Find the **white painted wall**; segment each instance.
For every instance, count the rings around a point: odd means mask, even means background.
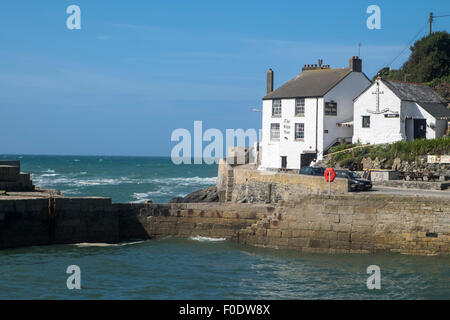
[[[281,156],[287,156],[287,169],[300,169],[300,155],[305,150],[309,150],[314,151],[316,143],[316,98],[305,98],[305,117],[299,117],[295,116],[295,99],[282,99],[282,112],[281,117],[272,117],[272,100],[263,100],[262,129],[262,157],[261,166],[265,168],[281,168]],[[270,131],[271,123],[280,123],[280,141],[270,141]],[[295,123],[304,123],[305,129],[305,136],[303,140],[295,140]],[[317,102],[323,105],[323,99],[318,97]]]
[[[401,140],[414,140],[414,119],[426,119],[427,128],[426,129],[426,139],[433,139],[441,136],[445,133],[446,127],[445,120],[437,120],[417,103],[409,101],[402,101],[381,81],[379,81],[381,94],[380,95],[380,110],[389,109],[388,113],[399,112],[399,118],[385,118],[384,114],[370,114],[367,110],[376,110],[376,95],[372,93],[376,91],[376,85],[375,83],[354,102],[354,130],[353,141],[355,144],[358,140],[363,144],[368,144],[389,143]],[[370,128],[362,128],[362,116],[370,116]]]
[[[272,100],[263,100],[262,115],[262,156],[261,167],[266,168],[281,168],[281,156],[287,156],[287,169],[300,169],[301,154],[309,151],[313,153],[316,149],[316,138],[317,140],[318,159],[322,158],[323,148],[328,146],[332,141],[339,137],[352,137],[352,128],[338,127],[336,123],[347,121],[351,120],[353,115],[353,99],[369,85],[370,81],[361,73],[351,73],[345,78],[334,88],[323,97],[305,99],[305,117],[299,117],[295,116],[295,99],[282,99],[282,112],[281,117],[272,117]],[[324,99],[333,100],[338,103],[338,116],[324,116]],[[280,141],[270,141],[270,131],[271,123],[280,123]],[[295,123],[304,123],[305,127],[305,138],[301,141],[295,140]],[[324,134],[324,130],[328,130],[328,134]]]
[[[401,100],[386,86],[380,81],[380,91],[385,93],[380,94],[379,110],[388,108],[390,113],[399,112],[400,118],[385,118],[384,114],[372,114],[366,110],[376,110],[376,94],[372,93],[376,91],[376,84],[374,83],[360,96],[354,102],[354,112],[353,143],[360,141],[363,144],[367,144],[388,143],[405,139],[405,123],[401,121],[403,115],[401,113]],[[362,116],[370,116],[370,128],[362,128]]]
[[[427,124],[426,133],[426,138],[431,139],[435,138],[435,131],[429,128],[429,123],[434,122],[434,118],[423,109],[419,107],[417,103],[409,101],[402,101],[402,110],[401,115],[403,120],[406,117],[413,119],[408,123],[408,126],[407,140],[414,140],[414,119],[426,119]],[[409,123],[411,123],[411,126],[409,126]],[[405,130],[403,127],[401,129]]]
[[[321,114],[323,117],[323,128],[321,131],[323,135],[322,143],[319,150],[325,149],[335,142],[337,138],[352,138],[353,134],[353,128],[349,127],[339,127],[335,124],[353,120],[353,99],[355,98],[368,87],[371,83],[363,73],[357,72],[352,72],[324,96],[324,103],[332,100],[337,102],[337,116],[324,116],[324,109]],[[328,130],[328,133],[324,134],[324,130]]]
[[[426,119],[427,126],[426,131],[426,138],[428,139],[432,139],[441,137],[445,134],[447,127],[447,121],[445,120],[438,120],[424,109],[419,105],[421,104],[414,103],[416,113],[415,114],[419,117],[417,118],[422,118]]]

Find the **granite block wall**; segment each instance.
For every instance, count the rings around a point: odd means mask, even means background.
[[[272,216],[264,219],[235,235],[234,240],[250,245],[299,250],[305,252],[334,253],[360,253],[393,252],[418,255],[450,254],[450,200],[435,198],[386,196],[305,196],[288,203],[281,202]]]

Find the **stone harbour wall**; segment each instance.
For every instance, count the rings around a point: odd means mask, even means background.
[[[148,235],[152,238],[157,238],[170,236],[183,237],[200,236],[218,238],[226,238],[231,239],[238,231],[243,229],[270,215],[275,211],[275,207],[269,205],[261,204],[255,205],[251,204],[193,203],[175,203],[173,204],[148,204],[139,214],[138,219]]]
[[[386,181],[377,181],[373,183],[373,185],[384,186],[396,188],[416,189],[427,190],[447,190],[450,186],[450,181],[444,182],[417,181],[395,180],[390,180]]]
[[[47,198],[0,200],[0,249],[27,246],[89,242],[115,243],[123,241],[158,238],[170,236],[179,237],[199,236],[228,239],[249,245],[322,253],[362,253],[393,252],[417,255],[450,255],[450,198],[402,196],[348,194],[344,195],[302,195],[287,201],[280,201],[276,204],[252,203],[192,203],[148,204],[112,204],[109,198]]]
[[[117,212],[112,208],[111,199],[103,198],[60,198],[47,198],[4,200],[0,200],[0,248],[5,248],[52,244],[62,244],[84,242],[104,242],[111,243],[119,241]]]
[[[450,201],[434,198],[386,196],[316,196],[308,197],[301,197],[290,203],[282,202],[272,216],[261,220],[235,235],[234,240],[246,244],[258,246],[300,250],[304,252],[331,253],[360,253],[393,252],[418,255],[450,254]]]
[[[86,242],[97,243],[115,243],[129,239],[143,239],[148,237],[137,220],[137,216],[144,205],[134,204],[113,204],[109,198],[81,198],[58,197],[54,198],[40,198],[0,200],[0,249],[29,246],[57,244],[69,244]]]
[[[328,194],[328,184],[323,176],[316,176],[302,175],[291,173],[264,172],[252,169],[247,169],[243,166],[234,168],[234,178],[232,194],[232,202],[249,202],[247,203],[257,202],[276,203],[281,200],[290,201],[301,195],[311,195]],[[347,179],[337,178],[331,185],[331,194],[348,194],[348,183]]]

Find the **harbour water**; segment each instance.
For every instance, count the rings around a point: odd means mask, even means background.
[[[290,251],[256,248],[217,239],[194,237],[190,239],[177,239],[171,238],[113,245],[98,244],[61,245],[24,248],[0,251],[0,299],[450,299],[450,257],[422,257],[391,254],[362,255],[358,254],[338,255],[308,254]],[[216,184],[217,166],[174,166],[168,158],[119,157],[29,156],[0,156],[0,158],[21,159],[23,172],[31,172],[34,183],[41,187],[62,189],[63,194],[77,196],[97,195],[111,197],[114,202],[141,202],[151,198],[154,202],[166,202],[176,196],[182,196],[201,188]],[[82,290],[68,290],[66,268],[71,265],[80,266]],[[381,270],[381,290],[369,290],[366,284],[368,276],[367,267],[371,265],[378,265]]]
[[[221,241],[198,239],[166,239],[119,245],[73,245],[26,248],[0,251],[0,299],[218,299],[450,299],[450,284],[449,257],[417,257],[398,255],[340,255],[300,254],[296,252],[257,248]],[[66,270],[69,265],[78,265],[81,270],[81,290],[68,290],[66,284],[67,277]],[[366,272],[369,265],[378,265],[381,270],[381,290],[367,290],[366,281],[369,276]]]

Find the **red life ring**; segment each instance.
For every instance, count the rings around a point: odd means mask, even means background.
[[[330,174],[330,179],[332,183],[335,180],[336,174],[335,170],[332,168],[327,168],[325,171],[324,176],[327,182],[329,182],[329,176]]]

